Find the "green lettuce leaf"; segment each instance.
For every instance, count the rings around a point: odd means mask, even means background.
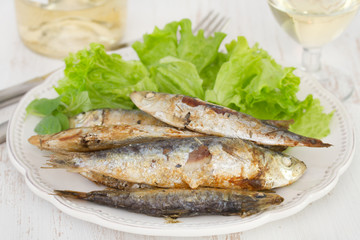
[[[223,63],[217,75],[213,88],[206,91],[205,100],[237,110],[251,115],[260,119],[268,119],[281,120],[291,119],[296,120],[291,130],[302,135],[316,137],[322,137],[329,133],[329,122],[332,115],[323,113],[323,109],[320,105],[318,100],[314,100],[310,94],[303,102],[299,100],[296,95],[299,89],[300,78],[293,74],[294,68],[283,67],[276,63],[267,52],[259,48],[257,44],[251,48],[244,37],[239,37],[237,41],[233,41],[226,46],[229,60]],[[316,121],[306,122],[313,117]]]
[[[142,63],[149,68],[153,65],[159,63],[160,60],[165,57],[170,56],[187,61],[195,65],[197,70],[199,73],[207,66],[214,62],[217,57],[219,47],[226,34],[218,32],[213,35],[215,36],[204,37],[203,29],[199,31],[195,37],[192,31],[191,21],[188,19],[184,19],[178,22],[172,22],[168,24],[162,29],[155,27],[153,33],[143,35],[143,42],[137,41],[132,46],[137,53]],[[178,32],[181,38],[178,41]]]
[[[150,71],[152,76],[156,81],[157,86],[159,91],[162,92],[177,94],[182,94],[195,97],[204,98],[204,93],[202,87],[202,80],[199,75],[195,66],[190,62],[182,60],[169,56],[161,59],[159,63],[151,67]]]
[[[194,64],[199,73],[206,67],[215,61],[217,57],[219,48],[221,43],[227,34],[216,32],[213,37],[212,35],[205,39],[203,30],[199,30],[196,36],[193,34],[192,30],[191,21],[188,19],[184,19],[179,22],[181,28],[180,33],[180,39],[179,44],[177,50],[177,57],[183,60],[188,61]]]
[[[200,73],[200,76],[203,80],[203,88],[204,90],[213,89],[215,82],[216,78],[220,68],[221,68],[222,64],[228,60],[228,55],[220,52],[217,55],[216,59],[209,65],[203,69]]]
[[[68,115],[72,115],[92,109],[101,108],[120,108],[129,109],[134,108],[134,104],[130,101],[129,94],[134,91],[147,90],[157,91],[157,87],[151,78],[147,69],[140,61],[124,61],[121,56],[117,54],[107,54],[104,47],[99,44],[90,44],[90,48],[79,51],[75,54],[71,54],[65,59],[66,67],[64,72],[66,76],[58,82],[58,86],[55,88],[58,94],[62,96],[62,102],[67,106],[64,111]]]
[[[321,138],[325,137],[330,134],[330,129],[329,127],[334,111],[329,114],[324,113],[324,109],[321,105],[319,99],[313,99],[310,94],[303,103],[305,105],[302,112],[296,117],[296,121],[290,126],[289,130],[305,136],[316,138]]]
[[[177,34],[179,23],[177,22],[172,22],[165,25],[164,29],[160,29],[156,26],[152,34],[145,34],[143,37],[143,42],[137,41],[132,45],[133,48],[137,53],[143,64],[149,67],[154,64],[158,63],[163,57],[170,56],[177,57],[177,51],[178,39]]]

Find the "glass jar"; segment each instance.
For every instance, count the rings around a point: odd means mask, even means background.
[[[36,52],[50,57],[59,58],[64,58],[70,52],[75,52],[86,47],[89,43],[94,42],[102,44],[108,49],[114,48],[119,42],[123,36],[124,32],[126,17],[127,0],[15,0],[17,20],[19,34],[24,44],[32,50]]]

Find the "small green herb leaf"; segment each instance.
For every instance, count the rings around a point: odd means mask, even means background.
[[[40,116],[47,116],[51,114],[59,105],[60,104],[61,96],[58,97],[54,99],[49,99],[45,98],[37,99],[33,100],[27,107],[26,110],[28,114],[30,114]]]
[[[61,125],[61,130],[65,130],[69,128],[69,121],[68,117],[64,114],[59,112],[55,112],[54,115],[59,121]]]
[[[43,118],[37,125],[34,130],[36,133],[41,135],[57,133],[58,132],[62,130],[61,124],[58,118],[52,115],[51,115]]]

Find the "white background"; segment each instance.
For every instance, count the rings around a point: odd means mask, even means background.
[[[265,1],[225,0],[221,1],[187,0],[158,1],[154,0],[129,0],[127,27],[124,41],[138,39],[143,33],[152,31],[155,25],[161,27],[168,22],[186,17],[196,22],[210,10],[215,10],[221,14],[228,16],[231,20],[225,31],[228,35],[224,42],[234,39],[237,35],[245,35],[251,45],[257,42],[274,57],[277,61],[289,66],[295,66],[300,65],[301,47],[281,30],[275,21]],[[76,219],[61,212],[49,203],[41,199],[31,192],[25,184],[22,176],[12,165],[8,158],[5,144],[1,144],[0,149],[0,225],[1,239],[136,239],[178,239],[174,238],[143,236],[115,231]],[[360,231],[360,156],[357,150],[352,164],[340,179],[336,187],[325,197],[311,204],[299,213],[285,219],[273,222],[252,230],[236,234],[197,238],[193,239],[351,239],[359,239]],[[13,1],[8,0],[0,2],[0,89],[2,89],[48,72],[62,65],[62,61],[47,58],[36,54],[27,49],[21,42],[17,33],[14,7]],[[323,48],[323,63],[336,66],[349,74],[353,79],[356,92],[351,99],[344,103],[346,108],[352,117],[356,128],[356,136],[360,137],[359,125],[360,119],[360,16],[359,13],[346,31],[340,37]],[[7,120],[10,116],[14,106],[0,110],[0,122]]]

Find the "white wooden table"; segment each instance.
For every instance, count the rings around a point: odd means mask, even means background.
[[[276,23],[265,1],[245,1],[235,0],[231,1],[179,0],[168,1],[144,0],[130,0],[128,7],[128,20],[125,41],[136,39],[143,33],[152,31],[155,24],[161,27],[166,23],[186,17],[196,21],[205,15],[209,10],[213,9],[224,15],[230,17],[231,21],[226,30],[228,34],[227,40],[232,39],[239,35],[245,35],[251,45],[257,42],[278,61],[290,66],[300,65],[301,47],[284,33]],[[178,239],[163,237],[153,237],[131,234],[112,230],[74,218],[63,213],[46,201],[33,194],[25,184],[22,176],[12,165],[7,155],[5,144],[1,144],[0,152],[0,239],[153,239]],[[196,239],[348,239],[360,239],[360,155],[358,150],[350,167],[341,177],[335,188],[327,195],[321,199],[311,204],[302,211],[290,217],[267,224],[255,229],[235,234],[197,238]],[[0,89],[5,88],[28,79],[45,73],[62,65],[62,61],[50,59],[36,54],[27,49],[21,42],[17,33],[13,0],[0,2]],[[356,129],[356,136],[360,138],[360,15],[358,15],[341,37],[324,47],[323,62],[330,65],[335,65],[352,76],[355,86],[355,93],[351,99],[344,103],[354,121]],[[0,122],[7,120],[11,115],[14,105],[5,109],[0,110]]]

